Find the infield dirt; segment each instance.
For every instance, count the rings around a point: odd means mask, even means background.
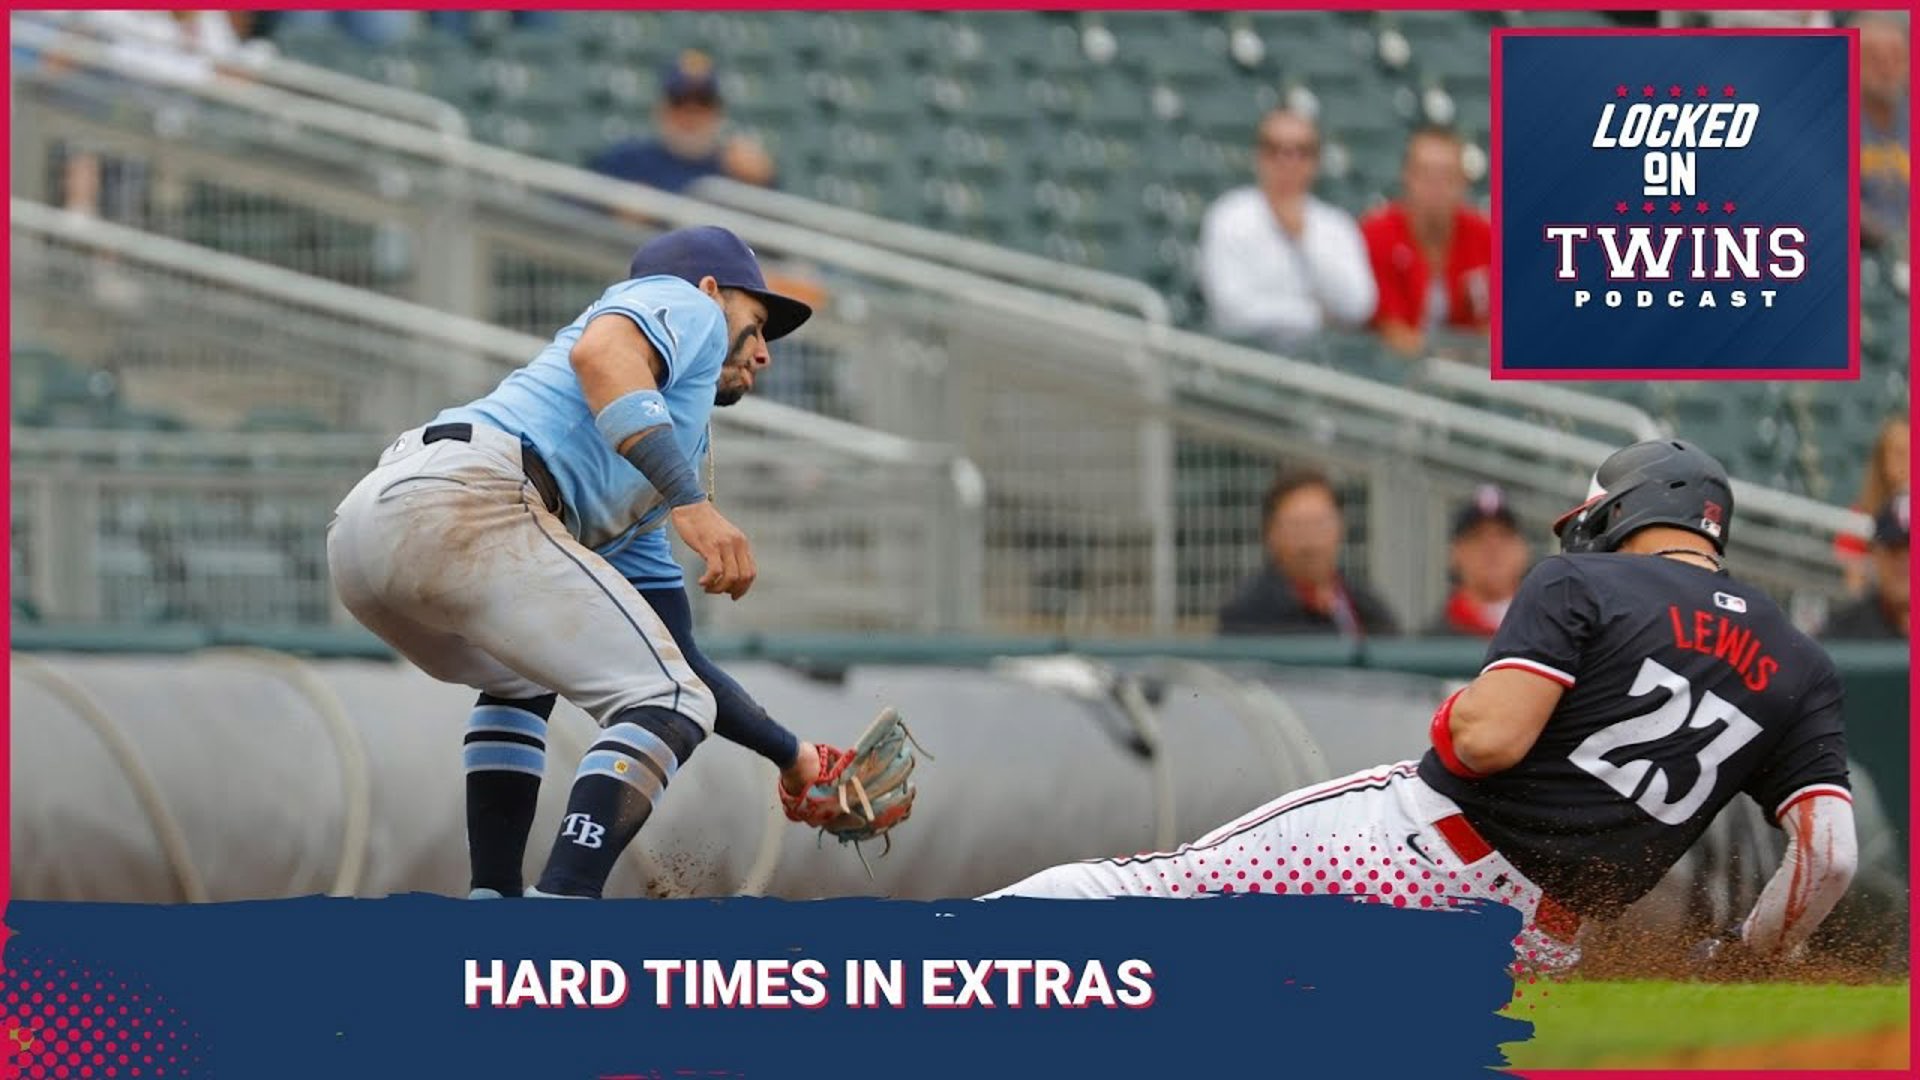
[[[1769,1069],[1841,1070],[1846,1069],[1907,1069],[1910,1063],[1911,1029],[1903,1027],[1845,1036],[1813,1037],[1743,1046],[1681,1049],[1650,1056],[1602,1057],[1591,1063],[1598,1068]]]

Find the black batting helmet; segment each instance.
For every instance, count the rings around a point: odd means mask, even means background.
[[[1595,473],[1587,500],[1560,517],[1552,526],[1564,553],[1613,552],[1635,531],[1655,524],[1687,530],[1711,540],[1717,552],[1724,554],[1733,514],[1732,492],[1726,471],[1714,457],[1688,442],[1671,438],[1639,442],[1610,455]]]

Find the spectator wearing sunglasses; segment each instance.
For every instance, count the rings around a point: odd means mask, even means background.
[[[1314,121],[1299,112],[1276,108],[1260,121],[1255,144],[1256,184],[1229,191],[1215,201],[1203,220],[1200,245],[1200,277],[1213,329],[1224,336],[1254,341],[1280,352],[1297,349],[1329,326],[1360,327],[1374,314],[1377,293],[1365,243],[1353,216],[1311,194],[1319,170],[1320,140]]]

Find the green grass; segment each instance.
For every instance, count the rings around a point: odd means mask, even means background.
[[[1533,1039],[1503,1046],[1514,1068],[1583,1068],[1602,1058],[1651,1057],[1672,1051],[1704,1047],[1755,1045],[1799,1038],[1859,1034],[1908,1024],[1909,985],[1715,984],[1644,981],[1542,983],[1518,986],[1520,994],[1504,1014],[1536,1024]]]

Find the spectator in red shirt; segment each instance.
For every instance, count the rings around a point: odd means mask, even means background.
[[[1403,162],[1402,197],[1367,216],[1361,226],[1380,295],[1372,324],[1390,347],[1411,357],[1424,347],[1428,334],[1440,327],[1486,333],[1490,309],[1491,225],[1487,218],[1466,204],[1467,181],[1460,137],[1443,128],[1425,126],[1409,137]]]
[[[1498,628],[1530,565],[1530,551],[1516,516],[1500,487],[1484,484],[1457,510],[1451,534],[1449,565],[1456,586],[1425,632],[1440,637],[1453,635],[1491,638]]]

